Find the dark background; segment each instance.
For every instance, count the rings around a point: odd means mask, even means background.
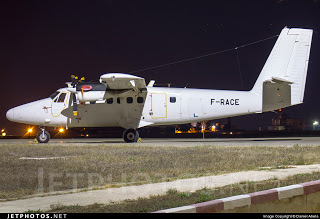
[[[82,0],[54,1],[18,1],[14,0],[0,2],[0,65],[1,83],[0,128],[6,128],[8,134],[20,132],[25,133],[24,127],[8,121],[5,116],[6,111],[15,106],[47,97],[57,89],[64,86],[64,82],[70,81],[70,74],[85,76],[87,81],[99,79],[100,75],[111,72],[129,73],[134,71],[220,51],[278,35],[284,26],[293,27],[310,28],[314,30],[305,94],[304,103],[284,110],[291,118],[301,118],[306,120],[306,125],[311,125],[314,120],[320,119],[320,97],[320,62],[319,58],[320,30],[320,0],[314,0],[223,1],[187,0],[108,0],[86,1]],[[153,78],[158,86],[165,86],[169,83],[174,87],[242,90],[250,90],[258,76],[276,40],[274,38],[239,50],[238,49],[243,83],[242,88],[237,61],[236,50],[204,58],[144,71],[138,71],[131,74],[146,78],[146,84]],[[266,113],[232,118],[231,122],[241,129],[256,130],[260,127],[264,130],[270,123],[274,113]]]

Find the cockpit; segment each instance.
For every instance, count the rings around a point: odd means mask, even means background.
[[[64,102],[67,95],[67,93],[65,92],[59,91],[55,91],[51,96],[50,94],[50,98],[53,100],[55,101],[53,102],[62,103]]]
[[[55,97],[59,94],[61,93],[59,91],[55,91],[54,93],[50,95],[50,97],[52,100],[56,98]]]

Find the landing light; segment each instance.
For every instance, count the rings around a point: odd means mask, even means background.
[[[28,133],[30,133],[34,130],[30,128],[29,130],[28,128]]]
[[[61,127],[59,130],[60,133],[63,133],[64,131],[63,127],[62,129]]]

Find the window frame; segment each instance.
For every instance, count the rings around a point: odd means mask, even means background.
[[[109,104],[113,104],[113,98],[108,98],[107,100],[106,98],[106,103]]]
[[[133,97],[127,97],[126,100],[128,104],[132,104],[133,102]],[[130,100],[130,101],[129,102],[129,100]]]
[[[64,103],[65,101],[65,99],[67,95],[68,94],[64,92],[60,92],[60,93],[56,100],[57,103]],[[62,98],[64,99],[61,99]]]
[[[141,104],[144,103],[144,98],[142,97],[137,97],[137,103]],[[139,100],[140,100],[140,101],[139,102]],[[142,100],[142,101],[141,102],[141,100]]]
[[[169,98],[170,103],[176,103],[176,97],[172,96]]]

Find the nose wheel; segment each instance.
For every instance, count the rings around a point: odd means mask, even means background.
[[[47,143],[50,139],[50,133],[42,128],[41,127],[41,131],[38,132],[36,136],[37,141],[40,143]]]
[[[133,129],[128,129],[124,131],[123,136],[124,141],[128,143],[137,142],[139,138],[139,134],[137,130]]]

